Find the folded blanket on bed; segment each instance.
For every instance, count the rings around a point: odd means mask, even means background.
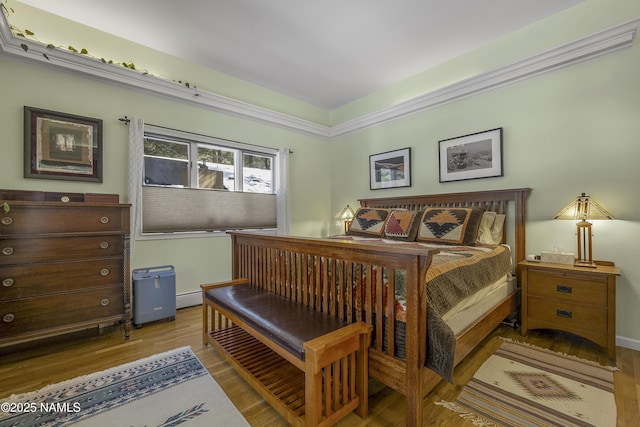
[[[347,239],[379,244],[420,246],[428,249],[441,249],[440,253],[434,256],[425,279],[427,290],[427,359],[425,365],[448,381],[453,383],[453,374],[456,340],[455,334],[441,317],[463,299],[485,286],[492,284],[511,271],[511,253],[507,246],[478,247],[437,245],[413,242],[401,242],[382,239],[363,238],[347,236]],[[406,286],[403,272],[396,272],[395,282],[396,286],[395,304],[396,334],[396,357],[405,358],[404,338],[406,331]],[[388,345],[385,338],[384,349]]]
[[[499,246],[490,251],[483,251],[464,249],[451,251],[462,258],[446,260],[447,254],[437,255],[427,273],[427,346],[428,350],[426,366],[433,370],[449,382],[453,383],[453,373],[456,339],[452,329],[441,319],[443,315],[463,299],[485,286],[493,283],[511,271],[511,254],[507,247]]]

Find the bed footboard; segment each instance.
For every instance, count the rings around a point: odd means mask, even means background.
[[[379,245],[332,239],[299,238],[287,236],[269,236],[231,231],[233,279],[243,277],[255,285],[329,315],[338,317],[348,322],[362,321],[373,326],[374,332],[370,349],[370,376],[390,386],[411,398],[413,394],[422,396],[421,370],[426,362],[426,293],[423,284],[427,269],[438,250],[426,251],[422,248],[396,247],[383,247]],[[390,344],[396,341],[395,297],[396,277],[401,271],[406,279],[406,335],[404,360],[396,356],[394,345],[383,346],[384,336]],[[386,294],[393,296],[385,299]]]

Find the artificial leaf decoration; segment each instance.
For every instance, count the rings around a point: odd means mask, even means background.
[[[77,49],[73,48],[75,47],[69,46],[68,45],[68,50],[75,53],[78,53]]]
[[[10,208],[9,204],[5,202],[3,205],[3,209],[5,214],[8,214],[10,212]]]
[[[88,54],[88,50],[84,48],[82,49],[81,49],[80,53],[82,54],[86,54],[84,55]]]
[[[36,34],[31,31],[27,29],[25,29],[25,31],[26,35],[30,36],[34,36]]]
[[[50,43],[50,44],[47,45],[47,49],[51,49],[51,50],[55,49],[55,46],[54,45]]]

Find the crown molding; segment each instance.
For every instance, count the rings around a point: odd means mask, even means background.
[[[334,138],[350,133],[404,117],[507,85],[544,74],[585,61],[599,57],[631,46],[640,26],[640,17],[626,23],[580,39],[494,70],[476,75],[472,77],[408,100],[390,107],[380,110],[334,126],[330,128],[330,138]]]
[[[189,88],[182,84],[100,61],[87,56],[59,49],[49,50],[44,44],[13,35],[4,13],[0,13],[0,53],[48,66],[83,75],[213,110],[320,137],[328,140],[437,107],[523,80],[534,77],[626,48],[632,45],[640,25],[640,17],[633,20],[491,71],[482,73],[378,111],[332,126],[323,125],[252,104],[199,89]],[[28,52],[21,48],[22,43],[28,45]],[[48,61],[44,56],[46,52]]]
[[[329,127],[269,109],[199,89],[189,88],[181,84],[120,66],[106,63],[88,56],[60,49],[49,49],[41,43],[13,35],[4,13],[0,13],[0,53],[46,66],[59,68],[69,72],[93,77],[101,80],[191,104],[201,107],[270,124],[276,126],[325,138],[329,136]],[[27,45],[28,51],[22,49],[21,44]],[[49,60],[42,55],[46,54]]]

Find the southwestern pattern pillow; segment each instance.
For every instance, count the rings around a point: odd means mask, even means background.
[[[390,214],[385,227],[384,236],[389,239],[404,241],[414,241],[416,237],[420,223],[422,211],[398,210],[394,210]]]
[[[359,208],[354,215],[352,222],[346,234],[349,235],[355,235],[371,237],[382,237],[384,232],[386,223],[390,213],[390,209]]]
[[[447,244],[466,245],[473,246],[476,240],[479,227],[485,208],[427,208],[422,215],[416,241],[425,242]]]

